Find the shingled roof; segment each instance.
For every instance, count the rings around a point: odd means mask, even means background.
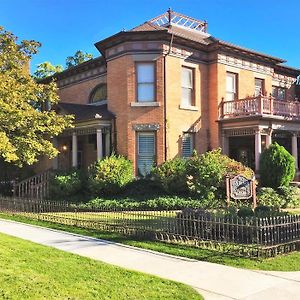
[[[75,116],[75,121],[84,121],[97,119],[102,120],[110,120],[114,118],[114,114],[109,111],[106,104],[100,105],[91,105],[77,104],[62,102],[58,104],[57,103],[56,109],[60,113],[70,114]]]

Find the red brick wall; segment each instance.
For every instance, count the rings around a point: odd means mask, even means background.
[[[136,164],[136,132],[133,128],[133,125],[140,124],[159,124],[160,128],[157,132],[156,138],[157,146],[156,150],[157,156],[157,163],[160,164],[164,161],[164,124],[163,81],[163,56],[159,57],[156,61],[156,72],[157,82],[156,97],[161,106],[157,107],[133,107],[129,104],[136,101],[136,95],[135,62],[131,55],[126,55],[107,62],[108,105],[108,109],[116,115],[116,122],[117,152],[127,157]]]
[[[106,81],[106,76],[96,78],[92,79],[87,79],[87,80],[76,83],[70,84],[66,86],[59,88],[58,95],[59,93],[60,101],[62,102],[66,102],[78,104],[85,104],[89,103],[89,98],[92,91],[98,84],[107,82]]]

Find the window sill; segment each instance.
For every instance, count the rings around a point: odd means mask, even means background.
[[[180,104],[179,109],[188,110],[195,111],[199,111],[199,108],[195,106],[185,106],[181,105]]]
[[[159,102],[131,102],[130,105],[132,107],[158,107],[162,104]]]

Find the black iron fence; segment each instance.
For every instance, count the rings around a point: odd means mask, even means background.
[[[289,215],[277,217],[259,218],[255,217],[247,218],[241,218],[229,215],[217,216],[207,211],[186,209],[182,211],[154,210],[138,210],[103,208],[81,208],[66,202],[31,199],[11,198],[0,197],[0,211],[12,214],[17,214],[29,218],[102,231],[118,232],[124,235],[131,235],[141,238],[179,244],[186,244],[202,248],[212,249],[236,255],[250,257],[271,257],[283,253],[300,250],[300,215]]]

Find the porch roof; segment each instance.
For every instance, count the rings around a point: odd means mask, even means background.
[[[111,120],[114,118],[114,114],[107,109],[107,105],[106,104],[100,105],[94,105],[67,103],[62,102],[58,104],[57,105],[57,109],[59,113],[61,113],[70,114],[75,116],[75,121],[77,122],[97,119],[102,120]]]

